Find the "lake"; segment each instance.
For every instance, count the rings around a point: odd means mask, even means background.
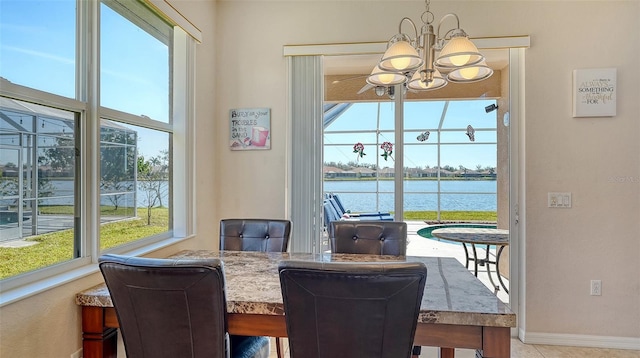
[[[63,205],[70,206],[74,205],[74,184],[73,180],[49,180],[47,184],[49,189],[53,193],[48,197],[43,197],[39,198],[39,205]],[[124,207],[131,207],[132,205],[134,196],[132,192],[112,193],[103,193],[102,192],[100,201],[102,206],[110,206],[114,205],[114,199],[117,199],[118,205]],[[138,194],[135,198],[137,207],[147,207],[147,195],[141,182],[138,182]],[[162,182],[162,202],[165,207],[169,204],[168,192],[168,182]],[[126,182],[123,182],[123,188],[128,186]]]
[[[404,200],[404,211],[438,211],[438,200],[442,211],[497,211],[497,186],[496,181],[480,180],[444,180],[440,182],[440,195],[438,196],[438,182],[434,180],[404,180],[405,195]],[[383,180],[378,182],[371,180],[354,180],[332,181],[324,181],[324,192],[338,194],[346,208],[354,212],[381,211],[394,211],[394,197],[393,192],[394,182],[390,180]],[[73,205],[73,181],[52,180],[51,183],[55,189],[56,196],[61,194],[62,198],[42,198],[40,205]],[[145,196],[141,191],[137,198],[137,207],[146,207]],[[101,200],[103,205],[112,205],[104,196]],[[167,192],[164,192],[163,203],[168,203]],[[380,192],[379,196],[375,195],[376,189]]]
[[[404,211],[436,211],[440,205],[440,211],[497,211],[497,182],[484,180],[446,180],[440,181],[440,195],[438,195],[438,182],[434,180],[404,180]],[[324,181],[324,192],[338,194],[346,209],[354,212],[389,211],[394,211],[393,194],[394,184],[393,180],[373,181],[358,180],[332,181]],[[381,193],[376,196],[376,189]]]

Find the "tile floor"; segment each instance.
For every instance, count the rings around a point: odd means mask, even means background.
[[[593,348],[575,347],[525,344],[517,339],[512,339],[511,344],[511,357],[514,358],[640,358],[640,351],[634,350],[625,350],[611,349]],[[438,358],[438,352],[436,348],[428,347],[423,347],[420,358]],[[456,349],[455,354],[456,358],[475,358],[475,351],[467,349]],[[271,340],[271,351],[270,358],[277,358],[275,344],[275,339]],[[285,354],[283,358],[289,358],[287,343],[287,339],[282,339],[282,342]]]
[[[627,350],[592,348],[525,344],[515,337],[511,342],[511,358],[640,358],[640,350]],[[464,264],[465,257],[463,248],[459,245],[445,243],[423,238],[417,235],[417,231],[427,225],[421,222],[408,222],[408,242],[407,255],[420,256],[454,257]],[[438,358],[438,348],[423,347],[420,358]],[[456,349],[456,358],[475,358],[475,351],[467,349]],[[489,288],[493,290],[486,273],[486,268],[480,266],[478,277]],[[289,358],[287,340],[282,338],[284,358]],[[271,340],[271,358],[277,358],[275,340]],[[505,301],[509,298],[504,291],[498,291],[497,295],[501,300]],[[508,286],[508,280],[504,282]],[[494,274],[494,281],[497,281]]]

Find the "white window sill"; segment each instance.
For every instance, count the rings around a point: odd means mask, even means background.
[[[35,282],[16,287],[5,291],[0,282],[0,307],[7,305],[74,281],[99,272],[97,262],[92,262],[40,280]],[[168,238],[126,253],[127,255],[140,256],[181,242],[192,237],[184,237],[182,238]]]

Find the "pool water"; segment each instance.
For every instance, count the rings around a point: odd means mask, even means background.
[[[461,245],[461,243],[438,238],[431,235],[431,232],[434,230],[444,228],[458,227],[473,228],[496,228],[496,225],[488,224],[479,224],[462,223],[458,224],[445,224],[431,225],[427,227],[421,229],[417,231],[417,234],[425,238],[442,242]]]

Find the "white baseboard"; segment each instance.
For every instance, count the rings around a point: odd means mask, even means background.
[[[555,345],[581,347],[608,348],[611,349],[617,349],[640,350],[640,337],[623,337],[601,336],[586,335],[564,334],[529,332],[519,330],[519,340],[527,344]]]

